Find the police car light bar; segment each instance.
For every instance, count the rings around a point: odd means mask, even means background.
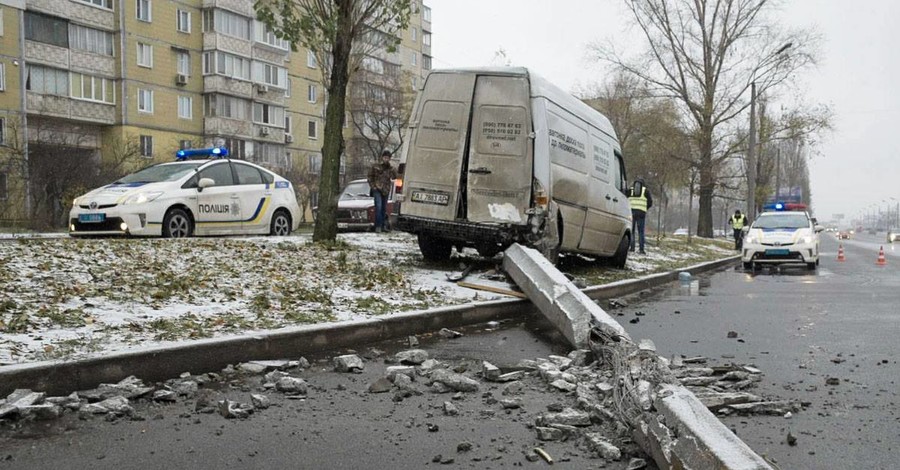
[[[801,203],[790,203],[777,202],[764,205],[763,210],[780,211],[799,211],[806,210],[807,206]]]
[[[227,148],[221,147],[211,147],[213,148],[199,149],[184,149],[176,151],[176,160],[184,160],[193,157],[226,158],[229,153]]]

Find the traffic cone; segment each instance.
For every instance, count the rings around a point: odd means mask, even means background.
[[[843,249],[842,244],[839,244],[839,248],[837,257],[837,261],[840,262],[844,262],[845,260],[844,250]]]
[[[883,246],[881,246],[876,264],[880,266],[882,266],[886,265],[886,260],[883,248]]]

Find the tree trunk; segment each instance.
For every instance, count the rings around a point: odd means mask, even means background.
[[[708,127],[701,127],[699,147],[700,154],[699,159],[699,206],[697,226],[697,235],[703,237],[712,237],[713,233],[712,216],[712,202],[715,185],[716,172],[712,163],[712,126]]]
[[[337,223],[336,219],[337,201],[340,189],[339,173],[341,160],[345,144],[343,136],[342,124],[344,119],[347,86],[349,81],[349,63],[352,44],[352,0],[337,0],[338,21],[338,31],[333,45],[332,54],[333,59],[330,83],[328,85],[328,101],[325,118],[324,141],[322,150],[323,158],[319,187],[319,204],[313,236],[314,242],[335,241],[337,233]]]

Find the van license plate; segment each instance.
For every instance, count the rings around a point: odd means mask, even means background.
[[[97,223],[105,221],[105,213],[88,213],[86,214],[79,214],[78,219],[80,223]]]
[[[449,195],[445,193],[439,193],[420,191],[412,191],[411,201],[416,202],[439,205],[449,205]]]

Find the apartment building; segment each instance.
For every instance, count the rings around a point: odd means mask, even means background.
[[[301,178],[313,190],[310,196],[315,204],[315,179],[320,169],[326,95],[316,56],[301,47],[295,52],[254,16],[253,0],[0,0],[0,220],[23,218],[29,212],[66,210],[59,201],[42,200],[70,196],[62,190],[41,192],[38,186],[41,171],[73,171],[74,160],[81,168],[120,158],[127,152],[138,153],[145,163],[170,160],[177,149],[224,145],[234,155]],[[381,58],[408,72],[410,89],[420,85],[430,59],[430,10],[415,0],[414,15],[398,52]],[[369,160],[348,146],[344,163]],[[354,125],[345,127],[345,138],[354,140]]]

